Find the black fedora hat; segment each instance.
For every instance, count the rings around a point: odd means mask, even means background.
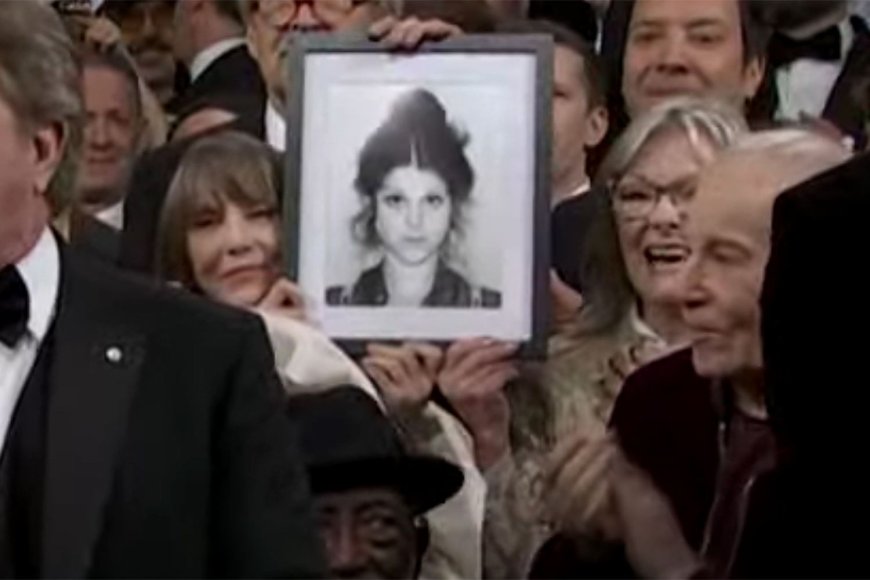
[[[434,457],[409,454],[404,448],[395,429],[374,400],[360,389],[353,386],[343,386],[320,393],[299,395],[289,398],[288,414],[295,423],[299,433],[299,442],[313,494],[343,491],[356,488],[385,486],[396,490],[404,497],[415,514],[421,514],[446,501],[461,488],[464,478],[462,470],[450,462]]]

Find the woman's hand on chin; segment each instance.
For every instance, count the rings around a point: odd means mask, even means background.
[[[510,414],[509,403],[503,387],[519,375],[513,357],[518,347],[516,344],[481,338],[456,341],[447,350],[443,367],[438,377],[438,384],[443,394],[469,430],[474,440],[476,461],[481,470],[485,470],[510,452],[508,433]]]
[[[432,393],[443,358],[441,349],[433,345],[421,343],[407,342],[399,346],[372,343],[367,346],[367,356],[361,360],[361,364],[367,373],[377,384],[384,402],[390,413],[402,421],[413,421],[420,416]]]
[[[305,307],[303,297],[299,287],[287,278],[282,277],[276,280],[276,281],[257,305],[257,309],[276,315],[292,318],[301,321],[306,321]]]

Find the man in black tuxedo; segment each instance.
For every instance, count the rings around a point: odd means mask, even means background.
[[[870,477],[861,459],[866,449],[866,417],[870,396],[867,386],[867,344],[865,333],[870,321],[870,278],[867,274],[867,216],[870,211],[870,157],[866,153],[781,195],[773,208],[772,245],[762,296],[762,331],[767,401],[771,420],[784,452],[779,470],[759,487],[746,523],[751,533],[744,545],[741,556],[747,577],[867,577],[870,571],[866,555],[866,524],[870,508],[867,493]]]
[[[121,276],[65,247],[47,226],[53,213],[60,212],[80,141],[82,109],[78,88],[79,72],[70,40],[55,13],[39,2],[0,3],[0,167],[0,528],[0,577],[109,577],[318,576],[322,565],[307,486],[290,423],[285,416],[271,352],[258,319]]]
[[[862,18],[850,14],[847,0],[781,0],[759,3],[763,18],[775,31],[770,43],[768,56],[770,76],[763,90],[761,102],[773,118],[787,120],[802,120],[806,118],[821,118],[832,124],[844,134],[852,139],[859,150],[867,143],[865,123],[866,95],[861,94],[861,87],[870,82],[870,31]]]
[[[175,3],[176,42],[175,47],[176,56],[187,66],[192,84],[177,98],[175,105],[181,122],[189,114],[205,105],[222,106],[233,116],[242,118],[248,124],[261,121],[265,112],[266,90],[258,66],[248,51],[245,40],[245,29],[237,2],[224,0],[189,0]],[[233,95],[234,99],[223,99],[218,103],[216,97]]]

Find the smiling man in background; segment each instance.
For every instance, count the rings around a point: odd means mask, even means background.
[[[143,126],[142,109],[136,73],[126,59],[115,53],[93,53],[85,56],[82,77],[82,92],[87,118],[84,134],[84,154],[77,189],[77,209],[93,216],[116,230],[122,229],[123,223],[122,203],[137,152]]]

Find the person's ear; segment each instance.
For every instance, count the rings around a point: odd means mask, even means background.
[[[35,130],[31,137],[35,157],[36,177],[35,186],[39,193],[45,193],[62,159],[66,138],[64,125],[60,122],[55,122]]]
[[[585,133],[585,145],[587,149],[591,149],[599,145],[607,133],[609,126],[609,114],[606,107],[599,105],[593,108],[589,113],[586,120],[587,126],[587,130]]]
[[[766,59],[762,57],[757,57],[750,60],[744,68],[743,77],[743,95],[747,101],[755,97],[763,79],[766,67]]]

